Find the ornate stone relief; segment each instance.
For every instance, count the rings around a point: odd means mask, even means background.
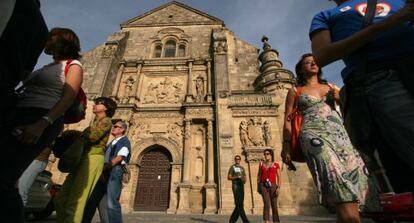
[[[145,104],[173,104],[178,103],[183,101],[184,94],[183,91],[183,84],[179,81],[174,82],[168,77],[165,78],[165,79],[157,83],[151,82],[148,87],[144,95],[143,102]]]
[[[265,121],[263,124],[260,117],[253,117],[245,121],[241,121],[239,127],[239,132],[240,140],[244,148],[250,147],[265,146],[270,146],[271,142],[270,123],[271,122]]]
[[[167,124],[166,131],[164,132],[157,132],[151,131],[156,124],[142,123],[137,123],[133,121],[131,124],[131,129],[129,133],[129,137],[132,139],[140,140],[153,137],[155,139],[159,138],[163,138],[168,139],[172,141],[177,145],[181,147],[182,146],[183,138],[183,133],[184,129],[183,125],[177,122],[173,123]]]

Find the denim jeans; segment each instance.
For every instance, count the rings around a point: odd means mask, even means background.
[[[19,192],[22,198],[23,204],[25,206],[26,206],[28,199],[28,194],[32,185],[36,178],[38,174],[45,170],[46,166],[47,166],[47,162],[38,160],[33,160],[32,162],[19,179],[18,182],[18,186]]]
[[[121,206],[119,202],[120,197],[122,188],[122,177],[123,171],[121,165],[116,165],[111,171],[108,182],[106,183],[99,181],[95,187],[90,197],[87,202],[84,213],[82,223],[90,223],[95,213],[96,209],[100,203],[106,193],[107,212],[108,222],[122,223],[122,215]]]
[[[369,140],[369,144],[354,145],[360,150],[367,150],[361,147],[370,147],[378,149],[379,154],[395,192],[399,192],[414,191],[414,182],[413,184],[414,169],[414,99],[403,85],[399,78],[398,72],[394,70],[384,70],[371,76],[363,85],[356,86],[352,86],[350,100],[354,100],[349,103],[350,117],[346,114],[345,119],[368,114],[370,127]],[[357,106],[364,100],[366,110],[361,110],[361,106]],[[353,123],[351,128],[359,128],[358,123]]]
[[[16,111],[16,117],[13,122],[14,126],[6,130],[9,130],[0,136],[2,144],[2,154],[0,157],[0,193],[2,197],[0,204],[0,215],[2,218],[2,222],[14,222],[12,223],[24,222],[24,217],[23,204],[17,188],[17,182],[22,174],[36,157],[40,154],[40,152],[51,144],[63,127],[63,118],[60,118],[54,121],[53,125],[47,127],[42,134],[38,141],[35,145],[26,145],[19,143],[15,137],[11,133],[13,127],[25,125],[38,121],[43,115],[47,114],[48,110],[46,109],[32,108],[21,108]]]

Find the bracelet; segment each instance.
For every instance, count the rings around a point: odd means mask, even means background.
[[[44,116],[43,116],[40,118],[44,120],[49,124],[47,125],[52,125],[54,121],[48,116],[46,115]]]

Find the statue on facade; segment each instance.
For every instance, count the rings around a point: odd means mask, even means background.
[[[266,120],[263,124],[263,134],[266,147],[267,146],[271,146],[271,138],[272,140],[271,134],[270,123],[267,121]]]
[[[125,104],[129,102],[130,94],[132,90],[133,86],[135,82],[136,81],[132,78],[134,77],[129,76],[128,79],[125,80],[124,85],[124,94],[120,102],[123,104]]]
[[[250,140],[248,136],[248,127],[246,121],[241,121],[240,125],[239,126],[239,133],[241,142],[243,147],[247,147],[251,145]]]
[[[197,77],[195,86],[196,88],[196,102],[203,102],[204,100],[204,81],[203,77],[199,76],[200,77]]]
[[[174,94],[175,88],[174,90],[173,83],[169,77],[166,77],[160,84],[160,90],[158,93],[157,98],[159,103],[174,103],[174,98],[175,100]]]

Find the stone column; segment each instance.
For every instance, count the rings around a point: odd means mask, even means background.
[[[114,86],[112,93],[112,97],[117,98],[115,99],[119,99],[118,97],[118,93],[120,85],[120,83],[125,66],[126,62],[125,61],[121,61],[120,64],[117,74]]]
[[[177,212],[178,214],[185,213],[189,213],[190,211],[189,198],[189,194],[191,186],[189,181],[190,175],[190,165],[189,154],[191,146],[191,120],[187,119],[186,121],[185,119],[185,132],[184,134],[185,142],[183,153],[183,174],[182,181],[179,185],[179,203]]]
[[[130,102],[134,104],[135,102],[140,100],[139,95],[138,97],[139,86],[141,86],[140,83],[142,78],[141,78],[142,62],[142,61],[139,63],[138,64],[137,71],[136,76],[137,76],[136,80],[136,84],[134,85],[135,91],[133,99],[133,100]]]
[[[189,60],[188,63],[188,80],[187,87],[186,102],[193,102],[193,98],[195,97],[193,97],[192,86],[192,72],[193,60]]]
[[[212,86],[211,69],[211,60],[207,60],[207,102],[212,102]]]
[[[207,214],[213,214],[217,213],[216,190],[216,184],[214,180],[214,157],[213,136],[213,124],[211,119],[208,120],[207,133],[207,149],[208,177],[208,182],[205,186],[206,196],[206,208],[204,209],[204,213]]]

